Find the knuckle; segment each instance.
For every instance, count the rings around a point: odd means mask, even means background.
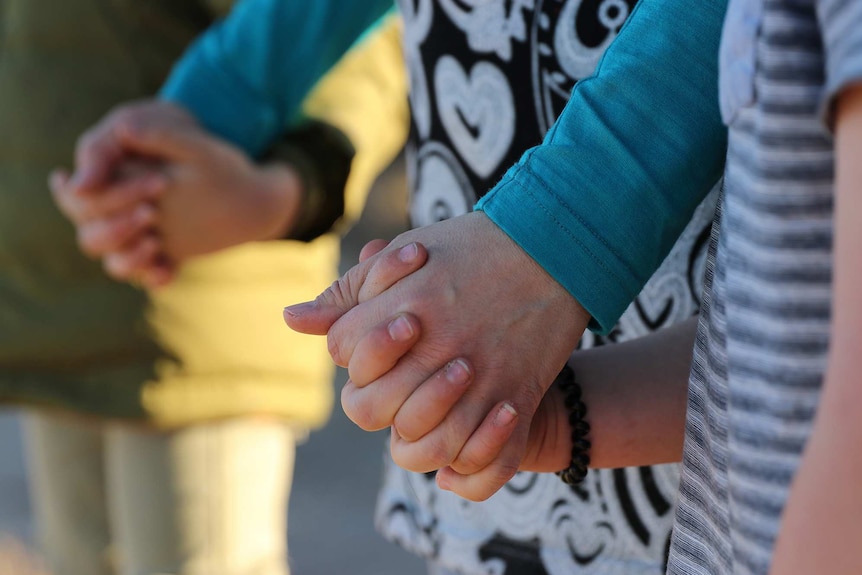
[[[457,449],[451,447],[448,443],[439,441],[432,441],[427,451],[427,461],[432,469],[439,469],[450,465],[457,456]]]
[[[84,255],[92,259],[100,258],[101,254],[98,242],[92,235],[84,231],[79,230],[77,236],[77,243],[80,250]]]
[[[383,423],[381,419],[371,403],[364,400],[363,395],[357,390],[352,391],[346,386],[342,391],[341,400],[343,409],[348,418],[359,427],[365,431],[377,431],[386,427],[388,423]]]
[[[514,477],[519,468],[519,463],[517,460],[510,458],[505,458],[498,461],[490,467],[490,480],[493,485],[497,486],[497,488],[501,487]]]
[[[531,414],[541,402],[546,392],[545,388],[537,381],[535,381],[530,384],[521,387],[522,397],[522,405],[528,409]]]
[[[463,498],[478,503],[483,502],[489,499],[495,492],[494,490],[485,488],[478,490],[466,490],[462,492],[455,492]]]
[[[76,143],[76,151],[79,156],[84,154],[89,150],[94,147],[98,139],[98,126],[93,128],[89,129],[80,136],[79,137]]]
[[[103,262],[103,268],[108,276],[118,280],[124,280],[129,278],[129,273],[127,268],[123,264],[123,263],[115,258],[107,257]]]
[[[353,282],[351,274],[349,272],[340,278],[332,283],[329,289],[326,290],[318,297],[323,299],[323,303],[331,305],[341,306],[346,302],[350,301],[352,292],[351,288]]]
[[[402,441],[392,447],[391,454],[394,462],[404,469],[419,473],[425,473],[447,467],[452,460],[452,456],[446,446],[437,441],[424,440],[416,443]]]
[[[328,351],[334,363],[341,367],[348,367],[350,361],[350,357],[344,357],[342,353],[342,349],[339,335],[330,330],[327,336],[327,345]]]
[[[462,475],[469,475],[477,472],[487,465],[488,461],[485,459],[479,457],[477,453],[471,450],[463,450],[452,463],[451,466],[455,471]]]
[[[459,495],[474,502],[481,502],[490,498],[512,478],[517,471],[517,465],[513,468],[507,464],[502,464],[498,467],[495,465],[492,469],[488,469],[487,473],[483,472],[482,480],[480,485],[465,488]]]
[[[395,415],[393,423],[397,430],[399,435],[407,442],[413,442],[422,438],[428,431],[420,431],[421,421],[419,418],[410,416],[404,413],[403,408]]]
[[[110,123],[116,126],[129,124],[129,123],[134,121],[138,115],[135,105],[125,104],[121,104],[114,108],[114,109],[110,115],[109,120]]]

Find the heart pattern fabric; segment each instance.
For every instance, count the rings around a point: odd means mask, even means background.
[[[399,0],[405,22],[405,52],[411,77],[412,128],[407,157],[411,196],[410,221],[418,227],[466,213],[530,147],[537,146],[563,109],[578,81],[590,75],[635,5],[635,0]],[[591,472],[586,483],[573,490],[551,474],[520,473],[496,495],[484,503],[473,503],[437,489],[433,476],[406,472],[388,460],[376,515],[377,529],[387,538],[451,572],[463,575],[606,575],[622,573],[662,575],[673,517],[672,506],[678,482],[678,467],[670,466]],[[715,200],[715,192],[701,207],[663,265],[609,335],[585,334],[580,347],[612,344],[643,335],[692,315],[698,308],[702,266]]]

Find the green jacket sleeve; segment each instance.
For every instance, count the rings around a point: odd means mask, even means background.
[[[193,43],[175,67],[161,92],[163,98],[182,104],[191,111],[208,130],[236,144],[253,156],[258,157],[270,146],[297,115],[305,95],[327,70],[341,57],[363,32],[392,7],[392,0],[240,0],[226,18],[213,26]]]
[[[717,88],[718,46],[727,0],[641,0],[616,40],[607,50],[593,77],[578,83],[566,108],[541,145],[529,151],[477,205],[581,303],[592,316],[591,330],[608,332],[663,260],[702,199],[721,177],[726,153],[726,131],[720,119]]]

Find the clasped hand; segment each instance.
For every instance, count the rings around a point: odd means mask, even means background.
[[[382,250],[379,242],[365,247],[360,262],[314,301],[285,308],[285,321],[296,331],[327,336],[330,353],[337,364],[348,369],[349,379],[341,394],[344,412],[364,430],[392,429],[391,450],[394,461],[406,469],[419,472],[437,471],[438,485],[471,500],[484,500],[502,487],[527,460],[532,468],[548,471],[559,469],[559,455],[549,469],[536,454],[548,429],[547,420],[530,427],[537,408],[586,327],[588,315],[568,293],[482,213],[473,213],[402,234]]]
[[[76,227],[79,246],[86,255],[102,261],[107,274],[116,279],[134,281],[150,288],[166,284],[174,277],[178,265],[188,259],[250,241],[281,237],[294,221],[301,197],[301,181],[288,165],[255,166],[239,149],[206,133],[184,109],[166,102],[146,101],[120,106],[78,139],[75,175],[57,169],[50,177],[50,185],[57,205]]]

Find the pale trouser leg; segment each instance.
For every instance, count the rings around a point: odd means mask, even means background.
[[[427,563],[428,571],[428,575],[460,575],[454,571],[445,568],[435,561],[429,560]]]
[[[105,491],[103,471],[103,440],[99,426],[32,411],[24,414],[23,423],[30,490],[40,551],[52,575],[110,575],[109,547],[110,539],[105,502]]]
[[[106,452],[109,510],[122,575],[287,575],[287,503],[292,480],[296,441],[291,428],[281,422],[247,418],[197,425],[169,434],[148,433],[115,425],[106,432]]]

